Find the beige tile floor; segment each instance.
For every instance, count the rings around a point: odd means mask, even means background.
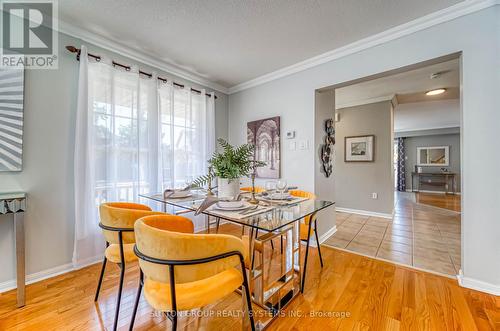
[[[392,261],[410,266],[452,276],[458,274],[461,264],[460,256],[461,244],[461,235],[460,214],[452,211],[416,203],[412,194],[397,194],[394,216],[392,220],[388,219],[337,212],[337,232],[325,241],[324,245],[336,247],[369,256]]]

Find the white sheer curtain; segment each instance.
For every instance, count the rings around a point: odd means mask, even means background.
[[[214,96],[206,97],[203,90],[201,94],[193,92],[187,86],[183,89],[158,81],[155,74],[150,78],[141,78],[136,67],[128,71],[112,67],[110,59],[103,58],[100,62],[88,61],[86,49],[83,45],[80,57],[80,68],[75,145],[75,239],[73,263],[76,268],[93,262],[102,256],[104,241],[99,227],[98,208],[99,204],[106,201],[138,201],[139,193],[159,192],[168,187],[178,187],[206,172],[206,161],[214,151],[215,143]]]

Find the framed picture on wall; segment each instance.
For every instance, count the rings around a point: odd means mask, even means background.
[[[257,168],[257,172],[256,176],[259,178],[270,178],[275,179],[280,178],[280,165],[281,161],[280,146],[280,119],[279,115],[274,117],[253,121],[247,123],[247,143],[255,146],[254,153],[255,160],[266,162],[266,166]]]
[[[374,162],[374,151],[375,135],[365,135],[363,136],[353,136],[345,137],[344,160],[346,162]]]

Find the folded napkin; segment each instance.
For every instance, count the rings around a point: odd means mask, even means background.
[[[232,211],[228,211],[215,208],[215,206],[211,206],[206,210],[209,211],[211,215],[219,216],[224,218],[237,219],[242,219],[247,218],[263,213],[267,212],[275,208],[274,206],[260,206],[251,212],[248,209]]]

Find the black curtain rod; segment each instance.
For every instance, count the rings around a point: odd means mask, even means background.
[[[78,61],[79,61],[81,50],[73,46],[66,46],[66,48],[69,52],[78,54],[77,55],[76,57]],[[126,65],[113,61],[112,60],[112,64],[119,67],[123,68],[127,71],[131,69],[131,66]],[[93,58],[97,61],[101,61],[101,56],[88,53],[88,56]],[[146,76],[151,78],[153,74],[139,70],[139,74]],[[182,84],[176,83],[177,82],[172,82],[172,84],[178,87],[182,88],[186,87]],[[157,79],[165,83],[167,82],[167,79],[159,77],[157,77]],[[192,88],[191,87],[191,91],[201,94],[202,92],[199,90]],[[211,97],[211,94],[207,93],[206,92],[206,96]],[[214,98],[217,99],[217,97],[214,93]]]

